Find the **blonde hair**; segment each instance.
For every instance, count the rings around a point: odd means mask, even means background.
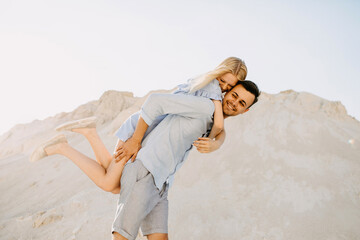
[[[213,80],[227,73],[231,73],[236,76],[239,81],[241,81],[245,80],[247,73],[247,68],[244,61],[239,58],[235,57],[230,57],[226,59],[219,65],[213,70],[204,74],[201,75],[193,80],[193,81],[190,88],[190,93],[194,92],[202,88],[208,84]]]

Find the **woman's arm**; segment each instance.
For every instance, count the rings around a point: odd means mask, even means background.
[[[141,116],[148,125],[150,125],[156,117],[166,114],[174,114],[179,115],[190,118],[209,118],[213,115],[214,111],[214,105],[210,99],[202,97],[180,94],[164,94],[156,93],[150,95],[145,102],[141,109]]]
[[[196,141],[194,141],[194,145],[200,153],[209,153],[215,151],[221,147],[225,139],[226,135],[225,130],[224,130],[214,138],[216,139],[214,140],[209,138],[203,137],[198,138],[198,140]]]
[[[212,127],[211,131],[208,137],[211,139],[215,138],[223,129],[224,127],[224,121],[223,112],[222,108],[221,101],[217,100],[212,100],[215,106],[214,117],[214,123]]]

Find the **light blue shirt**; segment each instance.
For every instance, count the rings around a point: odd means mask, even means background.
[[[177,91],[176,89],[173,93],[174,94],[180,94],[178,93],[185,94],[189,94],[189,95],[205,97],[215,100],[222,100],[222,94],[221,89],[219,85],[219,82],[215,79],[213,80],[208,84],[202,88],[198,90],[193,93],[189,93],[191,86],[192,83],[194,79],[190,79],[186,82],[188,83],[178,85]]]
[[[173,94],[153,94],[148,97],[141,110],[129,117],[125,123],[119,129],[116,134],[120,140],[125,141],[132,135],[136,127],[139,116],[140,115],[149,126],[142,142],[142,147],[138,153],[136,159],[141,161],[144,165],[154,177],[155,183],[160,191],[163,184],[167,181],[171,187],[173,182],[175,173],[183,164],[186,159],[188,154],[192,147],[192,143],[199,137],[209,132],[212,126],[212,116],[214,112],[214,105],[209,98],[221,100],[221,90],[216,79],[201,89],[188,96],[188,91],[191,81],[186,84],[182,84]]]

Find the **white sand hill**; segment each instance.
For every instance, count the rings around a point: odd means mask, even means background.
[[[222,148],[212,154],[201,154],[194,150],[176,177],[175,182],[169,193],[169,235],[172,240],[194,239],[198,240],[219,239],[265,240],[312,239],[322,240],[349,239],[360,239],[360,122],[347,115],[345,108],[338,102],[331,102],[308,93],[286,91],[275,95],[263,93],[259,102],[246,114],[227,119],[225,123],[227,138]],[[100,190],[69,160],[61,156],[52,156],[34,163],[28,161],[31,151],[43,141],[57,134],[53,129],[63,122],[95,115],[99,119],[98,130],[108,149],[112,152],[117,139],[112,134],[130,114],[138,110],[146,97],[138,98],[127,92],[108,91],[98,100],[87,103],[68,113],[61,113],[41,121],[37,120],[30,123],[16,126],[0,137],[0,239],[111,239],[110,231],[118,196]],[[94,157],[91,149],[85,138],[75,133],[66,133],[70,144],[87,155]]]

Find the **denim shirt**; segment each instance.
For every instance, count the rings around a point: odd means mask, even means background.
[[[175,173],[183,164],[192,148],[192,144],[198,137],[203,136],[210,131],[213,123],[212,116],[214,112],[214,105],[209,98],[221,100],[221,91],[217,80],[214,81],[190,95],[188,93],[189,86],[191,81],[187,84],[179,85],[179,88],[172,94],[153,94],[149,96],[139,112],[135,113],[129,117],[116,133],[116,135],[120,140],[125,141],[132,136],[137,124],[140,115],[149,126],[144,136],[142,143],[142,147],[138,153],[136,160],[140,160],[149,171],[154,176],[155,184],[160,191],[164,182],[169,182],[170,188],[173,183]]]

